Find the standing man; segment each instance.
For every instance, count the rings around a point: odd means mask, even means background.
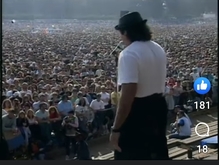
[[[127,14],[120,18],[119,24],[114,28],[120,32],[122,40],[127,47],[120,53],[118,63],[118,85],[121,85],[121,93],[115,119],[110,137],[110,141],[114,148],[115,152],[115,160],[149,160],[156,159],[165,160],[169,159],[168,152],[166,135],[167,115],[168,111],[165,99],[163,95],[165,87],[166,69],[166,55],[162,47],[155,42],[151,41],[152,35],[149,28],[146,24],[147,20],[143,20],[138,12],[133,12]]]

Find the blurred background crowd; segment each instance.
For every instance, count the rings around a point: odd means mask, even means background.
[[[34,147],[30,147],[30,144],[35,143],[43,145],[56,145],[66,147],[66,156],[69,152],[69,143],[76,144],[77,137],[80,133],[87,140],[108,134],[113,121],[119,97],[116,82],[116,57],[120,51],[110,54],[120,40],[119,36],[113,28],[117,21],[95,20],[86,21],[78,20],[41,20],[23,21],[15,19],[11,21],[7,20],[3,21],[2,84],[2,126],[4,135],[8,143],[10,150],[15,150],[22,144],[27,148],[34,152]],[[153,40],[157,42],[164,47],[168,58],[165,96],[170,114],[173,114],[175,106],[180,107],[187,112],[197,111],[193,102],[207,100],[212,104],[217,104],[218,97],[217,93],[218,89],[218,74],[217,67],[218,63],[217,48],[217,26],[215,21],[205,21],[197,19],[190,22],[186,22],[176,21],[175,18],[167,23],[161,23],[155,20],[149,19],[149,24],[153,33]],[[207,95],[201,96],[196,94],[193,89],[193,82],[200,76],[208,78],[213,86]],[[162,4],[163,8],[167,4]],[[8,17],[13,17],[8,14]]]

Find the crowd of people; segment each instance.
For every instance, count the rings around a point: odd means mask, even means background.
[[[3,54],[2,58],[3,62],[2,91],[2,109],[3,131],[8,141],[9,147],[12,151],[22,143],[28,146],[29,143],[36,140],[48,145],[56,143],[61,146],[65,143],[67,159],[69,158],[70,152],[69,146],[76,144],[77,135],[83,134],[85,138],[94,138],[108,133],[114,117],[118,101],[119,95],[116,83],[116,57],[119,52],[110,54],[119,41],[119,35],[115,32],[113,28],[116,22],[110,21],[96,21],[88,22],[76,21],[50,22],[46,21],[24,22],[17,21],[13,23],[9,22],[4,22],[3,29]],[[202,24],[172,25],[167,25],[155,24],[151,25],[153,34],[153,39],[165,48],[168,58],[165,96],[169,111],[174,112],[175,106],[180,107],[187,112],[197,110],[194,105],[194,101],[209,100],[212,104],[217,103],[218,98],[217,93],[218,88],[217,83],[218,79],[217,64],[218,66],[217,47],[217,24],[207,23]],[[193,82],[200,76],[206,77],[211,81],[212,87],[210,92],[204,96],[197,95],[193,90]]]

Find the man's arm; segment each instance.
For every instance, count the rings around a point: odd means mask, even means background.
[[[118,71],[118,76],[119,74],[118,80],[118,84],[121,84],[121,93],[119,102],[113,127],[115,129],[120,129],[123,124],[128,116],[130,112],[133,101],[137,91],[137,86],[139,78],[138,79],[139,72],[138,67],[138,63],[134,55],[125,55],[120,54],[119,60]]]

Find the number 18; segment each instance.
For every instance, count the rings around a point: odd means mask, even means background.
[[[202,153],[208,153],[208,146],[206,145],[200,146],[202,145],[198,145],[197,147],[198,149],[198,153],[204,152]]]

